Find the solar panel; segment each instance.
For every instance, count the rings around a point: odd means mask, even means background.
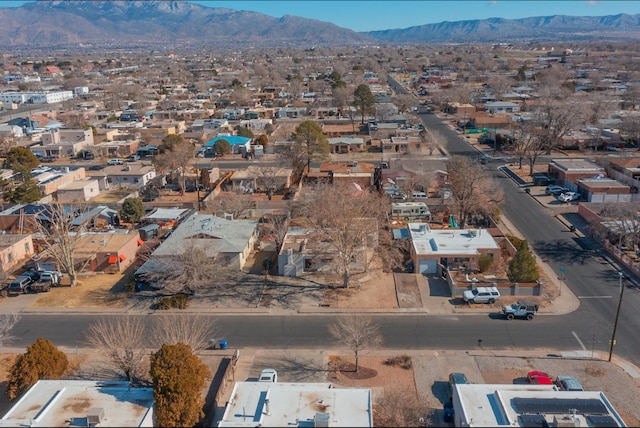
[[[609,414],[608,410],[600,400],[596,399],[573,399],[551,398],[513,398],[514,411],[519,414],[570,414],[574,408],[578,414],[605,415]]]
[[[601,416],[591,415],[586,418],[590,423],[590,426],[594,426],[602,428],[614,427],[618,427],[618,425],[612,417],[608,416]]]
[[[518,418],[519,422],[519,426],[527,428],[548,428],[549,426],[543,415],[538,415],[527,414],[523,415],[519,415]]]

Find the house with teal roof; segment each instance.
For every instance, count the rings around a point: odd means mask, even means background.
[[[246,154],[250,149],[250,144],[252,139],[247,137],[226,135],[220,134],[204,144],[204,147],[213,147],[217,141],[224,139],[231,145],[231,153],[236,154]]]

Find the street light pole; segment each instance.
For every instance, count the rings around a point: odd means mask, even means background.
[[[612,336],[610,343],[610,349],[609,354],[608,361],[611,362],[613,350],[613,347],[615,343],[615,338],[618,322],[624,291],[624,286],[623,288],[622,281],[623,273],[618,271],[619,279],[619,288],[620,286],[619,300],[613,329]]]

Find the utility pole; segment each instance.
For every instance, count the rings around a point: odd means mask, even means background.
[[[619,277],[619,285],[620,291],[619,296],[619,300],[613,329],[612,336],[610,343],[610,349],[609,354],[608,361],[611,362],[614,344],[615,344],[615,338],[618,322],[621,307],[622,299],[623,301],[624,288],[622,282],[623,274],[620,270],[618,273]]]

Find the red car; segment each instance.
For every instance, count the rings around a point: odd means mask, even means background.
[[[533,384],[546,385],[553,385],[553,381],[547,373],[539,371],[530,371],[527,376],[529,383]]]

